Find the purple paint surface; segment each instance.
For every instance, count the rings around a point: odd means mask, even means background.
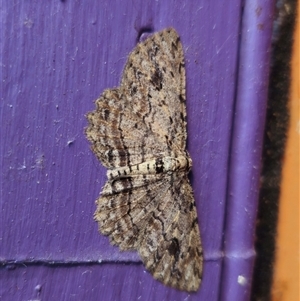
[[[224,253],[224,264],[222,274],[222,296],[224,301],[239,300],[249,300],[252,273],[255,256],[254,244],[255,234],[255,222],[260,182],[261,158],[266,110],[266,105],[269,77],[270,52],[272,29],[272,21],[274,5],[273,1],[254,0],[256,1],[246,1],[244,9],[242,24],[242,32],[236,106],[235,113],[232,143],[232,150],[230,164],[228,190],[228,196],[226,208],[226,219]]]
[[[2,69],[1,78],[1,199],[0,256],[2,264],[10,262],[31,263],[26,269],[21,263],[13,269],[2,268],[0,294],[4,300],[48,299],[69,300],[75,295],[74,300],[98,300],[100,293],[104,300],[142,300],[225,300],[226,288],[233,280],[237,287],[235,275],[222,271],[223,253],[223,241],[228,183],[231,189],[234,185],[238,169],[244,166],[232,155],[229,175],[229,161],[231,145],[238,146],[241,136],[251,137],[251,144],[238,150],[247,156],[250,147],[254,147],[258,153],[251,159],[258,170],[253,175],[253,186],[248,186],[249,198],[242,202],[250,204],[248,213],[251,224],[255,218],[260,159],[261,138],[263,127],[266,94],[262,93],[255,102],[256,108],[247,106],[249,122],[237,129],[236,120],[232,140],[233,120],[244,119],[243,105],[247,100],[240,101],[245,84],[238,85],[237,112],[234,118],[237,76],[245,66],[238,66],[242,1],[238,0],[228,2],[210,1],[125,1],[121,3],[116,1],[55,1],[47,2],[34,0],[26,2],[8,1],[2,4],[2,24],[3,32],[1,44]],[[205,258],[202,288],[195,294],[188,294],[166,287],[154,280],[140,263],[136,252],[120,252],[118,248],[110,246],[107,238],[98,234],[97,225],[92,218],[95,207],[94,203],[105,181],[106,171],[91,152],[83,130],[87,123],[84,115],[95,108],[93,101],[106,89],[119,85],[126,59],[143,29],[156,31],[173,26],[181,36],[185,54],[187,79],[188,149],[193,160],[191,178],[196,200]],[[230,231],[224,236],[231,241],[225,245],[227,252],[234,252],[237,239],[243,241],[245,248],[237,252],[253,251],[253,224],[245,229],[236,224],[231,226],[239,232]],[[264,53],[269,49],[268,40],[270,33],[266,30],[257,47]],[[266,1],[260,5],[264,14],[271,14],[271,1]],[[251,50],[251,38],[240,51]],[[267,81],[267,67],[264,63],[261,75]],[[238,201],[229,198],[230,211]],[[235,218],[227,211],[226,224]],[[271,25],[271,19],[264,19],[266,29]],[[226,262],[238,267],[228,256]],[[244,270],[251,279],[251,268]],[[257,68],[252,68],[253,77],[257,74]],[[258,119],[257,128],[250,128]],[[241,236],[241,229],[249,234]],[[44,267],[37,263],[48,263]],[[221,275],[228,277],[224,282]],[[257,117],[255,109],[261,112]],[[59,263],[68,265],[62,268]]]

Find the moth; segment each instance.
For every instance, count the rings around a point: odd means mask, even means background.
[[[196,208],[192,188],[187,176],[192,166],[192,161],[186,149],[186,103],[184,55],[180,38],[175,29],[169,28],[154,34],[136,46],[127,59],[120,86],[112,89],[105,90],[96,102],[96,109],[87,114],[88,124],[86,135],[91,144],[92,150],[100,161],[107,169],[107,180],[96,203],[97,207],[94,217],[98,223],[100,232],[109,236],[111,244],[118,246],[121,250],[137,250],[144,265],[154,278],[169,286],[186,291],[196,291],[199,287],[202,276],[203,257]]]

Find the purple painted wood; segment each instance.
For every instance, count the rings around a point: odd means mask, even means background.
[[[228,195],[225,235],[224,257],[224,267],[222,275],[222,300],[249,300],[252,271],[255,257],[254,242],[257,204],[258,200],[262,149],[269,77],[269,68],[271,49],[272,22],[274,5],[273,1],[254,0],[245,2],[242,24],[242,28],[239,70],[237,85],[237,94],[233,134]]]
[[[235,263],[228,257],[225,267],[228,271],[228,280],[220,291],[223,251],[223,239],[229,156],[238,66],[240,20],[243,1],[236,0],[228,2],[212,1],[117,1],[113,0],[91,1],[21,1],[3,1],[1,11],[2,18],[1,55],[2,61],[1,84],[1,201],[0,256],[2,264],[20,262],[15,266],[8,266],[1,270],[0,296],[5,300],[53,299],[64,300],[99,300],[99,295],[105,300],[218,300],[220,294],[224,299],[231,280],[230,269],[226,265]],[[94,108],[93,102],[104,89],[118,85],[127,56],[134,47],[143,28],[156,31],[172,25],[180,34],[185,52],[187,76],[188,146],[193,162],[191,178],[196,200],[205,255],[204,275],[201,289],[195,294],[189,294],[165,287],[150,276],[139,262],[138,256],[133,252],[120,252],[118,248],[110,246],[107,238],[97,234],[97,226],[92,217],[95,208],[94,201],[97,197],[105,180],[105,171],[90,150],[82,128],[86,126],[84,114]],[[258,127],[245,132],[253,139],[262,132],[264,101],[262,97]],[[262,14],[270,12],[269,1]],[[262,53],[268,49],[267,45],[260,45]],[[259,167],[259,157],[255,156],[255,165]],[[257,116],[246,116],[252,120],[257,120]],[[244,92],[239,84],[239,96]],[[259,152],[261,140],[255,146]],[[234,249],[235,236],[230,244]],[[249,214],[254,218],[255,208]],[[234,172],[233,155],[231,167]],[[239,135],[234,140],[237,146]],[[233,254],[227,243],[226,248]]]
[[[57,266],[53,267],[39,266],[21,266],[15,269],[5,270],[0,270],[0,274],[6,280],[4,285],[0,286],[3,300],[73,300],[113,300],[141,300],[145,301],[160,300],[200,300],[195,294],[190,295],[188,293],[166,288],[163,284],[153,280],[152,276],[144,270],[142,264],[131,264],[117,263],[115,264],[87,265],[65,267]],[[214,289],[213,284],[219,275],[206,277],[203,284],[208,288],[202,296],[201,300],[218,300],[217,295],[218,291]]]

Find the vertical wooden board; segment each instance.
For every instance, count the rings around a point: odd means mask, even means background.
[[[221,293],[222,301],[241,300],[249,300],[252,281],[253,268],[256,255],[256,251],[254,247],[255,237],[255,230],[257,223],[256,217],[260,186],[261,162],[268,92],[271,49],[272,26],[274,5],[273,1],[256,0],[258,1],[244,1],[239,56],[239,66],[235,107],[234,123],[231,146],[229,175],[226,208],[226,216],[224,236],[224,258],[222,270],[222,289]]]
[[[35,0],[21,3],[17,1],[5,2],[2,11],[3,39],[1,48],[3,64],[2,81],[3,97],[1,115],[2,202],[1,218],[4,225],[0,230],[0,236],[3,243],[0,255],[3,261],[34,262],[84,262],[101,260],[112,261],[118,260],[135,262],[139,260],[134,252],[121,253],[118,249],[110,246],[107,239],[97,233],[97,226],[92,217],[95,209],[94,202],[105,180],[105,170],[91,152],[83,130],[86,125],[85,114],[94,108],[93,102],[104,89],[118,85],[127,56],[134,47],[142,30],[156,31],[172,25],[179,33],[184,47],[187,77],[188,149],[193,160],[193,167],[191,178],[196,200],[205,255],[205,261],[202,295],[212,292],[217,299],[222,256],[222,241],[227,181],[228,161],[237,65],[241,2],[237,0],[226,3],[199,1],[125,1],[121,3],[117,1],[55,1],[44,3]],[[149,277],[148,283],[157,283]]]

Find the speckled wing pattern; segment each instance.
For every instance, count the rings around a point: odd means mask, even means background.
[[[138,251],[143,262],[154,278],[169,286],[188,291],[196,291],[201,283],[203,257],[194,198],[188,175],[191,165],[191,160],[186,150],[185,69],[183,51],[179,36],[174,29],[168,28],[151,36],[136,46],[129,56],[124,70],[121,85],[117,88],[105,90],[100,98],[96,100],[96,110],[87,114],[89,124],[85,132],[94,152],[104,166],[108,168],[107,175],[108,179],[96,203],[97,209],[94,216],[99,225],[100,232],[109,236],[111,243],[118,246],[122,250],[134,249]]]

